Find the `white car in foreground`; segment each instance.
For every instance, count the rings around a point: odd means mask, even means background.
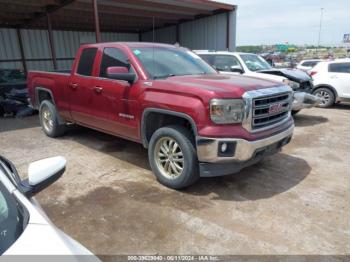
[[[35,195],[56,181],[65,172],[66,160],[62,157],[57,157],[49,158],[34,162],[29,165],[28,172],[28,179],[21,180],[15,168],[11,162],[0,156],[0,255],[70,255],[66,258],[70,261],[99,261],[93,254],[80,244],[54,226],[45,214],[33,197]]]
[[[322,62],[318,63],[310,72],[310,74],[314,80],[314,85],[313,94],[320,97],[322,101],[319,106],[322,107],[329,107],[333,106],[337,102],[350,102],[350,59],[340,59],[338,60]]]
[[[313,87],[312,80],[308,74],[300,70],[292,69],[278,69],[274,68],[263,58],[255,54],[236,52],[218,51],[198,50],[194,50],[198,55],[217,70],[222,73],[229,74],[242,74],[246,76],[255,77],[287,84],[294,90],[294,100],[292,106],[292,111],[294,114],[305,108],[311,108],[320,102],[318,98],[310,94]]]

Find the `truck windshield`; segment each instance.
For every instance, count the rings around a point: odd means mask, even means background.
[[[267,70],[272,68],[268,62],[261,57],[257,55],[253,54],[241,54],[240,56],[243,61],[248,68],[248,69],[252,71]]]
[[[209,65],[198,56],[192,52],[188,50],[183,48],[151,47],[142,47],[140,48],[133,48],[132,50],[134,54],[139,60],[151,78],[155,79],[166,78],[172,76],[194,75],[203,74],[216,74],[217,72]]]

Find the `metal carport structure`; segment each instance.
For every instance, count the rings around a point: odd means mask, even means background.
[[[194,49],[201,49],[234,50],[236,41],[236,16],[237,6],[206,0],[24,0],[0,0],[0,67],[20,67],[24,69],[40,69],[48,67],[54,69],[66,67],[71,63],[77,48],[82,42],[119,41],[149,41],[175,43]]]

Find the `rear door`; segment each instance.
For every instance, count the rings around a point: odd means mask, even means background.
[[[73,120],[79,123],[86,125],[92,125],[93,120],[91,118],[91,114],[92,90],[94,86],[94,79],[93,74],[95,59],[96,61],[97,48],[83,48],[78,56],[80,58],[77,65],[74,67],[76,71],[72,73],[68,86],[69,90],[69,100],[71,116]]]
[[[337,91],[339,97],[346,98],[350,98],[350,62],[345,62],[343,63],[330,63],[328,69],[329,73],[330,85],[334,87]]]
[[[127,67],[129,71],[135,73],[133,66],[131,65],[127,56],[122,49],[115,47],[104,47],[99,50],[98,59],[100,63],[99,69],[97,73],[98,77],[95,78],[94,85],[92,89],[93,96],[90,105],[92,111],[91,113],[94,120],[93,125],[97,128],[119,136],[134,139],[138,137],[137,119],[136,115],[139,110],[139,105],[137,101],[137,95],[138,89],[136,84],[131,84],[126,81],[121,80],[109,79],[106,73],[108,67]]]

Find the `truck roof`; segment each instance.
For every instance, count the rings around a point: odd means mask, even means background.
[[[103,43],[85,44],[84,44],[80,47],[85,47],[83,48],[90,47],[100,47],[117,45],[120,46],[125,46],[131,48],[151,47],[163,47],[174,48],[177,46],[173,45],[160,43],[144,42],[105,42]]]
[[[238,52],[222,51],[206,50],[194,50],[192,51],[198,54],[206,54],[211,55],[209,54],[215,55],[213,54],[229,55],[236,55],[247,54],[251,54],[253,53]]]

